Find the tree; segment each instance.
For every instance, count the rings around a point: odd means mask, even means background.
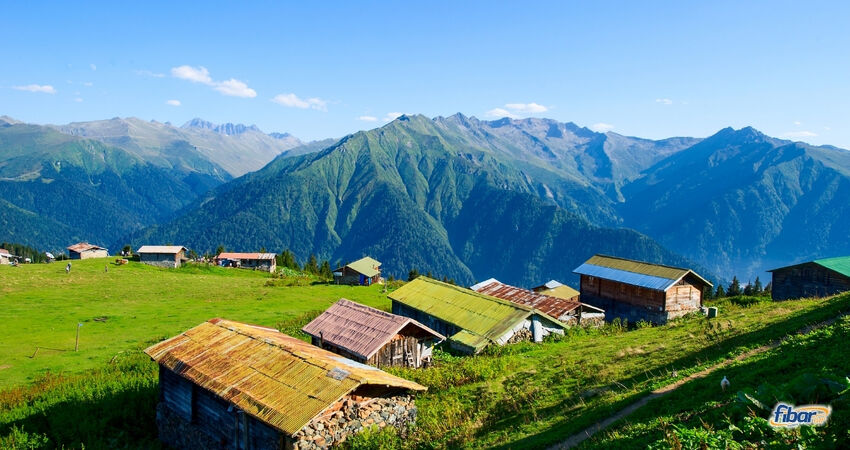
[[[226,249],[225,248],[223,245],[219,245],[216,250],[216,255],[218,255],[225,252]]]
[[[332,279],[333,277],[333,273],[330,266],[329,262],[325,259],[321,264],[319,272],[321,277],[327,279]]]
[[[753,285],[749,280],[743,290],[743,294],[746,296],[751,296],[755,295]]]
[[[741,291],[740,283],[735,275],[734,277],[733,275],[733,279],[729,286],[727,290],[727,295],[730,296],[738,296],[742,294],[742,289]]]
[[[190,249],[188,255],[190,259],[194,260],[198,259],[198,255],[195,251],[195,250]]]
[[[259,251],[261,253],[266,253],[267,251],[265,247],[263,246],[262,245]]]
[[[315,254],[311,254],[309,259],[307,263],[306,263],[304,267],[304,271],[311,274],[319,274],[319,269],[318,262]]]
[[[429,278],[433,278],[432,272],[429,270],[426,274],[425,276]]]
[[[758,275],[755,281],[753,289],[754,289],[754,295],[763,295],[764,291],[762,284]]]
[[[765,287],[763,292],[764,292],[765,295],[770,296],[772,292],[772,282],[768,282],[768,283]]]
[[[294,255],[291,251],[287,249],[277,256],[277,264],[284,267],[298,271],[300,267],[296,260]]]
[[[414,268],[409,271],[408,277],[408,281],[412,281],[419,277],[420,275],[418,270]]]
[[[132,249],[131,245],[127,244],[122,249],[122,253],[123,255],[132,256]]]
[[[726,293],[724,288],[722,284],[718,284],[715,295],[715,298],[722,298],[726,296]]]

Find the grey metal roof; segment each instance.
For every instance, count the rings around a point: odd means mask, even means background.
[[[602,278],[643,287],[650,289],[666,291],[670,287],[676,283],[679,279],[672,279],[636,273],[623,270],[599,266],[592,264],[585,263],[574,270],[574,273]]]

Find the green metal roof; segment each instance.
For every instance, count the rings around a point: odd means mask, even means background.
[[[467,289],[441,282],[425,277],[419,277],[389,294],[389,298],[444,321],[455,325],[464,330],[449,338],[474,348],[478,349],[502,336],[521,321],[533,314],[538,314],[558,324],[557,320],[528,306],[513,303]]]
[[[372,277],[381,273],[376,269],[381,266],[380,262],[370,257],[364,257],[345,266],[359,273],[368,277]]]
[[[816,262],[815,263],[846,276],[850,277],[850,256],[846,256],[844,257],[838,257],[823,259],[819,259],[812,262]]]

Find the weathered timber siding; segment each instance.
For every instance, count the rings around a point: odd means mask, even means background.
[[[413,319],[441,334],[448,337],[458,333],[462,329],[452,324],[444,321],[401,303],[394,300],[392,302],[392,313]]]
[[[605,320],[610,321],[618,318],[627,320],[632,323],[642,320],[663,324],[670,318],[666,309],[668,298],[667,293],[642,287],[586,275],[581,275],[581,301],[588,304],[605,310]],[[678,305],[674,317],[684,314]],[[676,291],[676,285],[671,289]]]
[[[668,319],[673,319],[698,310],[702,307],[702,295],[703,293],[699,284],[689,276],[687,276],[666,291],[666,303],[665,307]]]
[[[342,268],[342,277],[334,277],[335,284],[346,285],[370,285],[379,282],[380,274],[371,277],[367,277],[346,266]]]
[[[772,299],[777,300],[782,300],[812,297],[823,297],[843,292],[850,291],[850,278],[832,270],[815,263],[807,263],[800,265],[777,269],[772,272]]]
[[[379,367],[405,367],[418,368],[421,364],[421,354],[423,346],[417,338],[406,336],[397,335],[385,345],[373,356],[366,363]]]

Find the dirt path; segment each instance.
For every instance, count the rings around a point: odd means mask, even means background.
[[[571,436],[565,440],[550,447],[548,450],[573,448],[600,431],[604,430],[612,424],[630,415],[652,400],[669,394],[687,382],[705,377],[718,369],[725,367],[734,362],[741,361],[777,347],[787,340],[788,336],[766,345],[750,350],[730,359],[726,360],[667,385],[653,391],[649,394],[605,419]],[[805,327],[797,331],[795,335],[802,335],[823,327],[830,325],[840,318],[850,313],[844,313],[831,319]]]

